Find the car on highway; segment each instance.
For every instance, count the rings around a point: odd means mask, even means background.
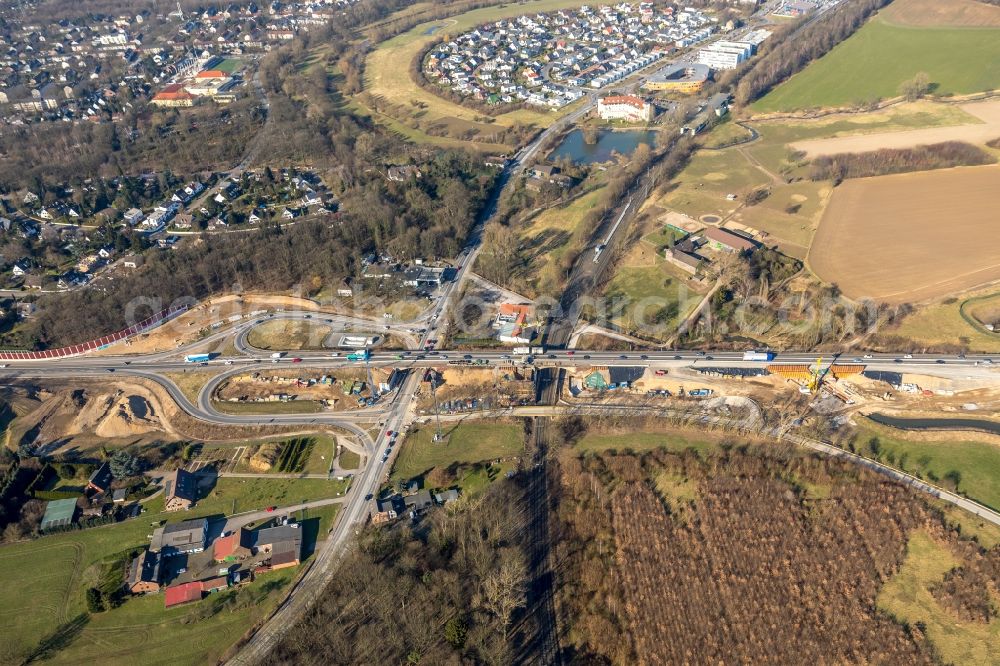
[[[292,359],[292,363],[301,363],[302,361],[303,360],[299,357],[296,357]]]
[[[450,357],[446,354],[441,354],[441,358],[443,359],[447,359]]]
[[[912,359],[913,357],[913,355],[908,353],[909,354],[905,354],[904,357],[906,359]]]
[[[387,461],[388,457],[388,455],[385,455],[381,460],[382,463],[384,463]]]
[[[575,351],[574,350],[570,350],[566,352],[567,357],[568,356],[572,356],[575,355]]]
[[[115,372],[115,369],[113,368],[107,368],[107,372]]]
[[[371,493],[370,493],[365,496],[365,501],[370,501],[373,499],[374,495]]]
[[[463,354],[463,359],[468,360],[470,360],[474,357],[470,354],[465,354],[464,356]]]
[[[628,359],[628,356],[624,354],[620,354],[622,355],[619,355],[619,359],[626,360]]]
[[[266,508],[266,512],[270,513],[275,511],[277,507],[275,506],[270,506]]]
[[[549,354],[546,356],[550,359],[554,359],[557,358],[555,354]]]
[[[233,360],[227,360],[226,362],[225,360],[225,365],[233,365]]]
[[[874,355],[870,354],[866,354],[862,357],[865,359],[872,359]]]
[[[311,319],[312,317],[313,316],[308,314],[303,317],[306,319]]]
[[[392,437],[393,435],[393,431],[391,430],[386,431],[386,437]]]
[[[505,354],[500,356],[500,358],[504,360],[508,360],[511,358],[510,355]]]
[[[387,457],[391,454],[391,448],[387,448],[384,453],[384,456]]]
[[[648,360],[648,355],[642,354],[641,356],[640,354],[640,359],[644,360]]]
[[[937,358],[936,363],[940,364],[944,364],[947,362],[943,359],[938,359]]]
[[[331,354],[331,357],[336,358],[340,357],[341,354],[338,352],[336,352]]]
[[[404,356],[401,354],[396,354],[395,357],[396,360],[403,360]]]
[[[673,358],[675,360],[680,360],[683,358],[679,355],[674,355]]]
[[[583,358],[586,360],[588,360],[592,357],[589,354],[588,355],[584,355]]]

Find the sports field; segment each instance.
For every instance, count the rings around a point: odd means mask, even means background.
[[[846,295],[853,298],[869,297],[886,302],[918,302],[959,292],[1000,278],[1000,244],[996,243],[996,230],[1000,222],[1000,210],[995,205],[995,192],[1000,191],[1000,166],[985,166],[849,180],[836,189],[813,240],[808,257],[808,265],[822,280],[837,284]]]
[[[877,16],[845,41],[751,106],[757,112],[789,111],[825,107],[847,107],[874,100],[897,97],[901,82],[912,79],[919,71],[928,73],[934,95],[961,95],[1000,88],[1000,29],[990,28],[972,29],[957,27],[914,28],[891,25]]]
[[[537,0],[533,2],[515,3],[477,9],[452,18],[420,24],[409,31],[379,44],[368,56],[365,67],[365,91],[382,100],[387,109],[384,113],[374,115],[380,122],[389,117],[408,129],[405,133],[414,141],[435,143],[442,139],[447,142],[449,137],[430,136],[425,130],[446,131],[452,140],[462,138],[473,141],[477,148],[501,150],[508,148],[495,136],[498,131],[516,125],[548,126],[559,116],[558,112],[526,109],[486,117],[481,112],[466,108],[421,88],[411,79],[410,66],[414,57],[429,44],[439,37],[455,37],[479,25],[503,18],[589,5],[611,4],[605,0],[586,2],[579,0]]]

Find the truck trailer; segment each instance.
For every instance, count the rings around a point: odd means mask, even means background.
[[[743,357],[743,361],[762,361],[766,362],[774,359],[775,353],[768,351],[754,351],[752,350],[744,352]]]
[[[185,362],[190,363],[199,363],[206,362],[210,360],[210,354],[206,353],[200,354],[190,354],[185,356]]]

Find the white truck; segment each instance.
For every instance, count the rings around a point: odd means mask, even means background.
[[[514,347],[511,352],[515,355],[527,355],[531,353],[531,347]]]
[[[762,361],[766,362],[774,359],[774,353],[769,351],[755,351],[751,350],[743,353],[743,361]]]
[[[275,352],[270,355],[270,359],[271,358],[276,360],[282,358],[285,354],[285,352]]]

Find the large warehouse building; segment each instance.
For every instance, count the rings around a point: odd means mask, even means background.
[[[698,55],[698,62],[714,69],[733,69],[746,60],[752,55],[754,46],[750,43],[744,42],[718,41],[699,50]]]

